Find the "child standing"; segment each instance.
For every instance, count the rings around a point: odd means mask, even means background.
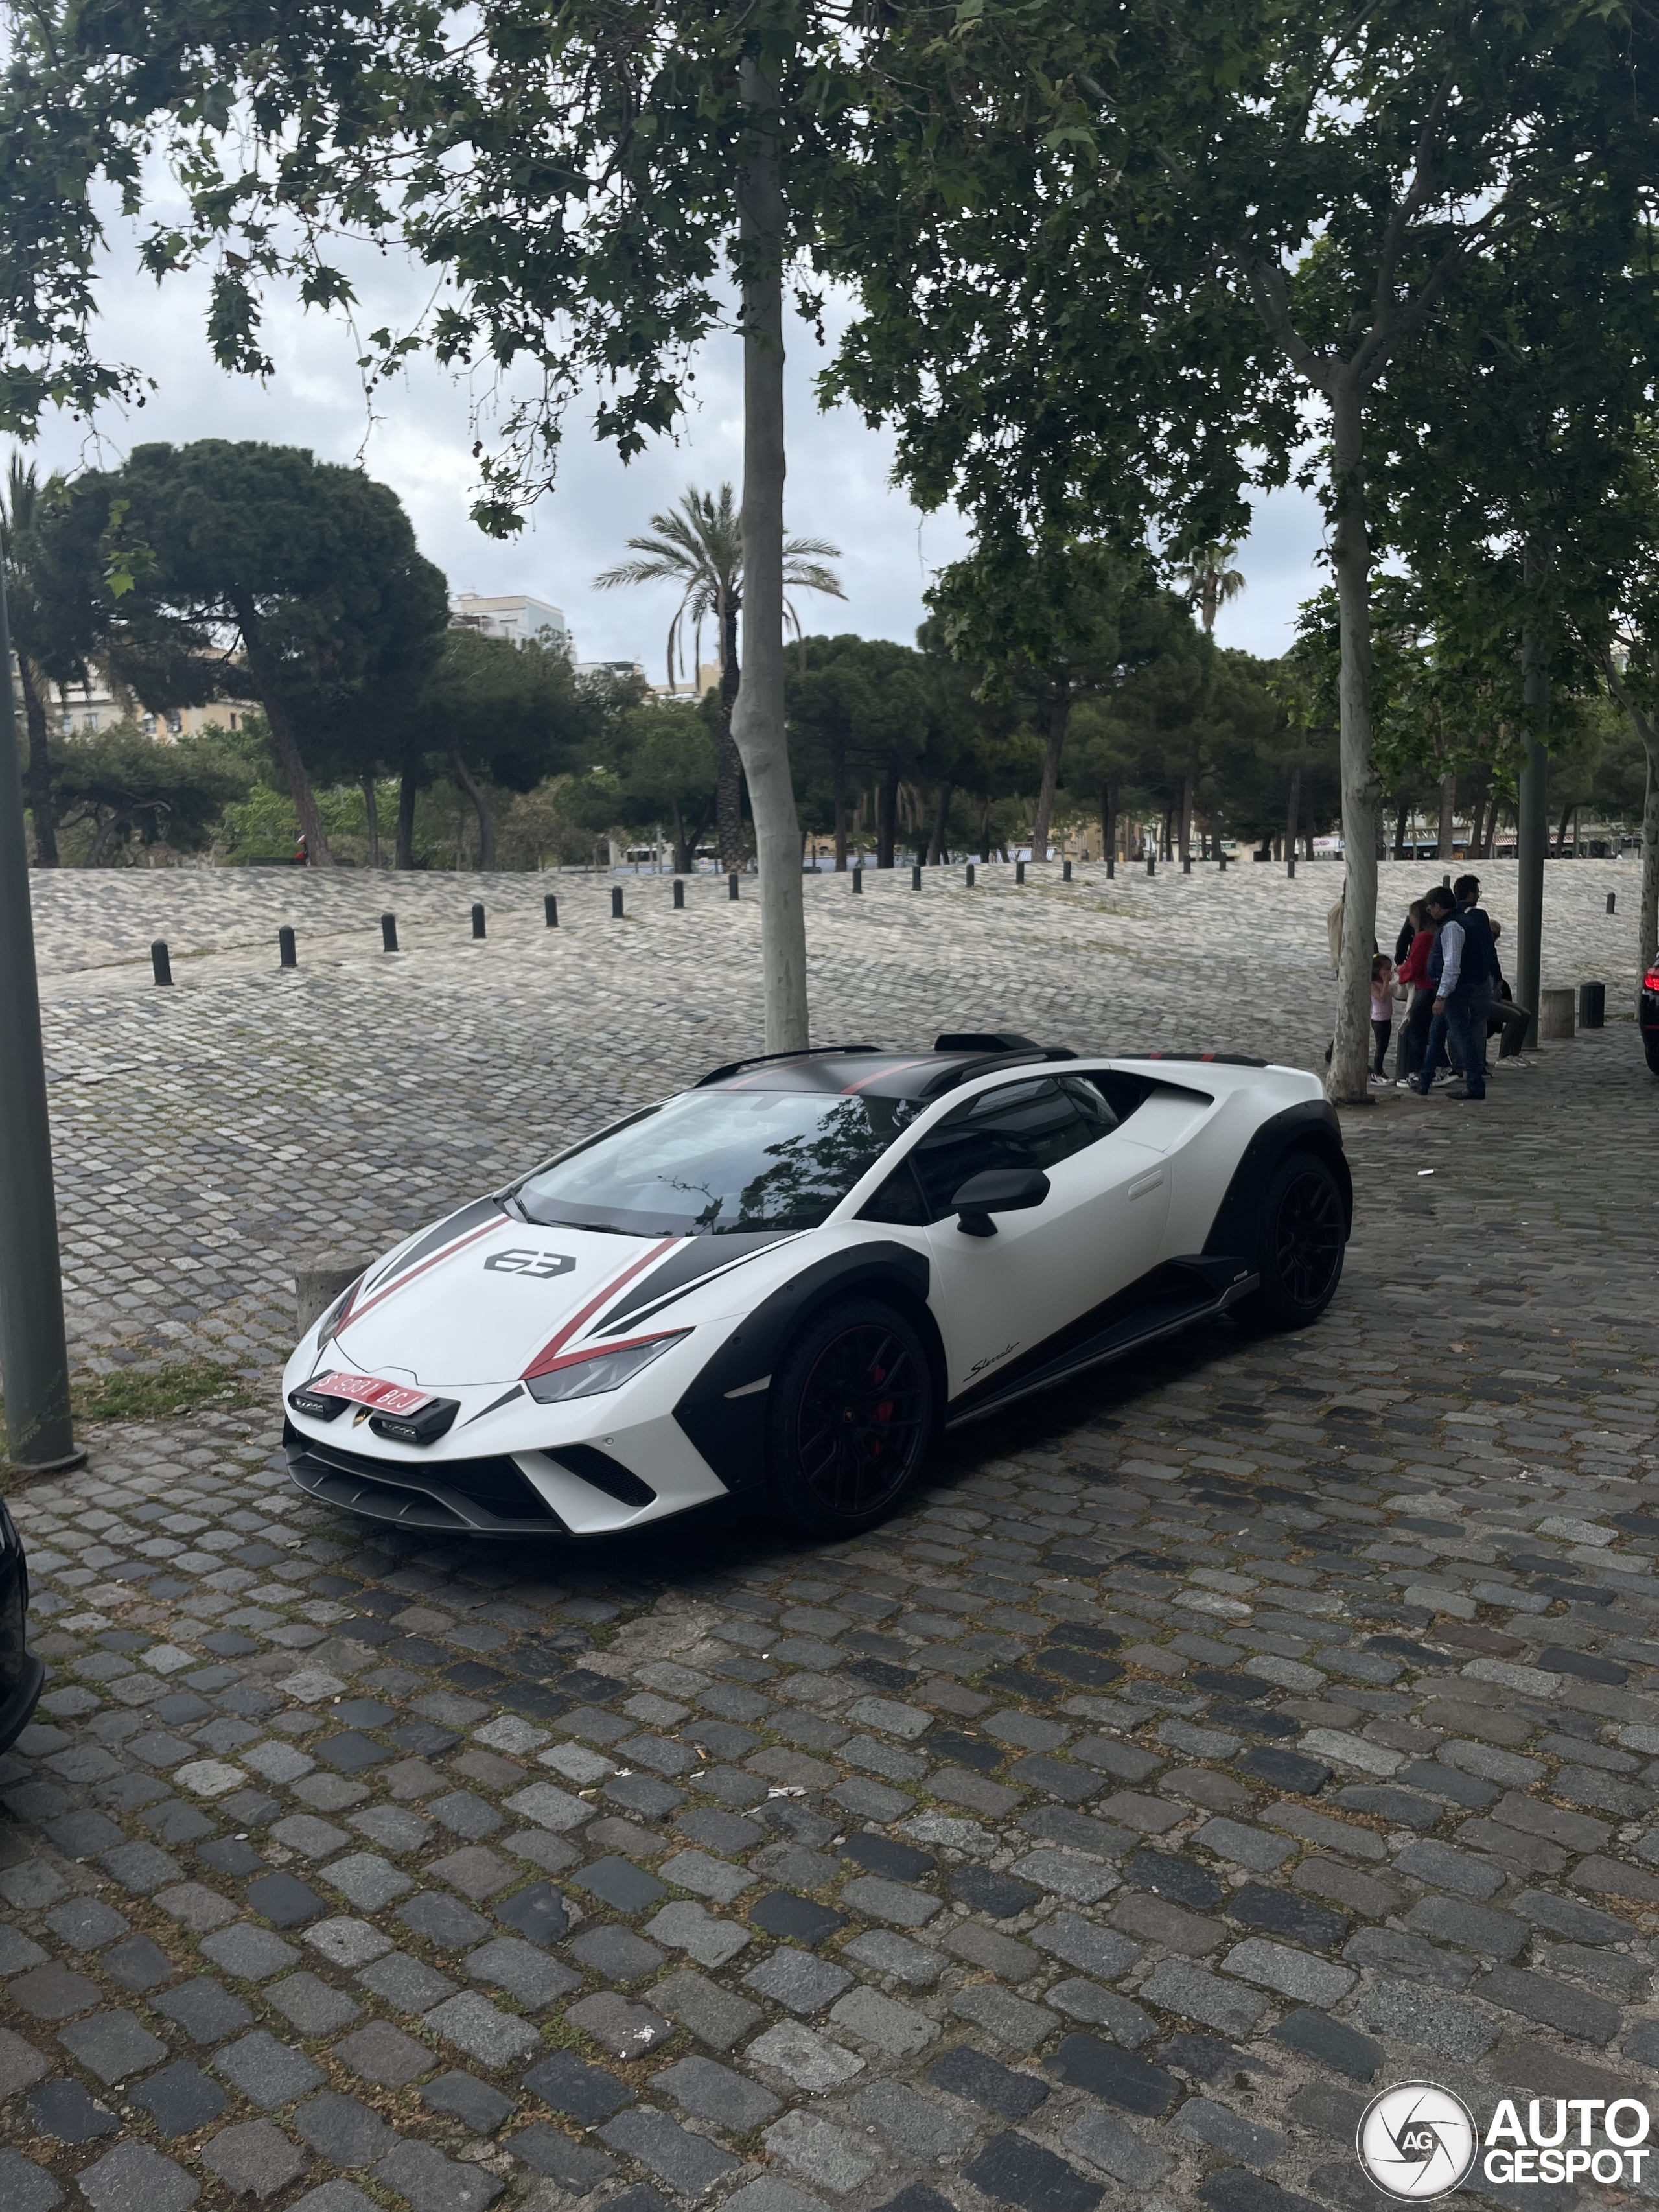
[[[1378,954],[1372,960],[1370,989],[1370,1016],[1375,1045],[1374,1061],[1370,1080],[1370,1087],[1385,1087],[1384,1059],[1391,1038],[1393,1010],[1392,988],[1394,965],[1388,957]]]

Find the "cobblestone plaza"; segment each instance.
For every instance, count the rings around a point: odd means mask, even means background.
[[[0,1766],[0,2212],[214,2209],[675,2212],[1107,2212],[1380,2208],[1352,2154],[1357,2118],[1386,2083],[1437,2081],[1488,2115],[1496,2098],[1659,2100],[1659,2024],[1649,1994],[1658,1936],[1659,1097],[1633,1028],[1635,869],[1581,862],[1548,870],[1545,982],[1604,979],[1613,1019],[1494,1073],[1484,1108],[1403,1097],[1344,1116],[1358,1213],[1338,1302],[1305,1335],[1257,1340],[1224,1323],[949,1439],[907,1513],[863,1542],[813,1549],[732,1516],[589,1549],[423,1542],[319,1509],[284,1474],[275,1370],[293,1341],[295,1268],[357,1259],[590,1128],[759,1043],[755,887],[627,878],[619,921],[603,879],[207,873],[34,878],[72,1345],[83,1369],[214,1358],[246,1373],[258,1403],[94,1431],[85,1471],[13,1493],[35,1577],[32,1633],[52,1672],[37,1720]],[[1010,871],[808,880],[815,1036],[900,1045],[984,1026],[1095,1049],[1221,1048],[1318,1066],[1330,1021],[1325,918],[1339,875],[1247,866],[1013,884]],[[1476,2199],[1543,2212],[1621,2199],[1592,2179],[1522,2188],[1474,2179]],[[1384,866],[1384,942],[1437,867]],[[1514,866],[1494,863],[1486,900],[1513,945]],[[149,984],[154,937],[172,947],[173,989]],[[380,908],[397,907],[401,952],[380,951]],[[282,923],[298,931],[299,969],[276,969]]]

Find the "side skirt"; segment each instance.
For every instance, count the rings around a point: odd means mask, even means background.
[[[988,1417],[1019,1400],[1224,1311],[1258,1288],[1260,1279],[1243,1259],[1194,1255],[1164,1263],[1076,1324],[1046,1353],[1041,1346],[1028,1358],[1036,1362],[1017,1375],[958,1399],[947,1409],[945,1427],[950,1431]]]

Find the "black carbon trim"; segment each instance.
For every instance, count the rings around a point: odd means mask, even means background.
[[[732,1400],[729,1394],[769,1377],[790,1340],[811,1310],[830,1297],[896,1288],[926,1315],[931,1269],[926,1255],[902,1243],[884,1242],[861,1244],[825,1257],[773,1292],[744,1319],[692,1382],[673,1410],[682,1429],[729,1492],[751,1488],[764,1480],[769,1390]]]
[[[1205,1254],[1254,1253],[1256,1248],[1256,1216],[1263,1184],[1286,1152],[1298,1146],[1316,1151],[1335,1173],[1344,1205],[1346,1234],[1352,1234],[1353,1203],[1352,1182],[1343,1147],[1339,1119],[1334,1106],[1322,1099],[1302,1101],[1281,1111],[1258,1127],[1248,1142],[1217,1212],[1204,1248]]]
[[[1070,1373],[1120,1356],[1139,1343],[1224,1309],[1255,1283],[1246,1260],[1237,1256],[1192,1255],[1164,1261],[950,1401],[945,1416],[947,1425],[991,1410],[995,1405],[1060,1380]]]
[[[597,1447],[580,1443],[544,1448],[543,1456],[554,1462],[568,1474],[617,1501],[637,1510],[654,1503],[658,1493],[633,1471]]]
[[[372,1291],[488,1219],[492,1214],[508,1218],[495,1199],[487,1198],[472,1202],[434,1227],[407,1250],[399,1255],[393,1264],[372,1279],[365,1278],[365,1288]]]
[[[468,1528],[485,1533],[566,1534],[563,1522],[510,1456],[500,1455],[438,1463],[424,1468],[349,1449],[332,1442],[304,1437],[285,1422],[284,1446],[290,1473],[301,1487],[350,1510],[416,1526]]]
[[[798,1231],[738,1232],[696,1237],[687,1241],[630,1286],[596,1326],[592,1334],[600,1336],[626,1318],[659,1301],[665,1304],[716,1271],[737,1263],[778,1243],[807,1232]]]

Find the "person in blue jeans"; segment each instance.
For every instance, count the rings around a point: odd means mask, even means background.
[[[1478,1101],[1486,1097],[1484,1057],[1488,978],[1474,973],[1477,962],[1466,957],[1471,949],[1456,916],[1456,902],[1449,889],[1437,888],[1429,893],[1425,902],[1438,932],[1429,957],[1429,973],[1435,994],[1427,1047],[1422,1066],[1411,1087],[1426,1096],[1439,1064],[1448,1051],[1465,1072],[1464,1084],[1444,1093],[1455,1101]]]

